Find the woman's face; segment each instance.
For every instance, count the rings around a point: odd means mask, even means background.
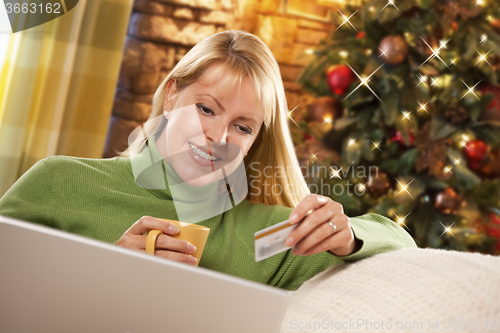
[[[262,109],[258,105],[256,95],[251,81],[246,75],[242,78],[241,85],[237,84],[228,88],[223,86],[222,82],[213,82],[214,72],[222,66],[218,64],[208,68],[200,78],[182,90],[177,92],[174,81],[168,86],[164,109],[167,113],[168,124],[159,139],[158,147],[167,161],[183,181],[191,185],[202,186],[223,178],[221,170],[222,166],[226,176],[235,170],[249,150],[257,137],[263,123]]]

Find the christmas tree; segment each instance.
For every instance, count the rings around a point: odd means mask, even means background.
[[[291,129],[297,148],[297,153],[311,191],[329,196],[342,204],[347,215],[354,216],[372,212],[392,218],[411,234],[419,246],[496,254],[500,254],[500,90],[498,79],[500,62],[500,11],[497,0],[411,0],[399,1],[373,0],[356,7],[346,7],[333,14],[338,27],[314,52],[314,60],[303,70],[299,83],[303,89],[317,97],[302,113],[294,113]]]

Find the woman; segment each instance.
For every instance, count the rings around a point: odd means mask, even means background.
[[[110,159],[90,159],[61,156],[53,156],[40,161],[22,176],[0,200],[0,214],[38,223],[112,243],[138,251],[145,251],[146,232],[155,229],[163,231],[156,243],[156,255],[185,263],[195,263],[193,245],[169,236],[178,232],[177,228],[163,219],[179,220],[177,201],[186,202],[192,211],[202,211],[196,203],[212,197],[216,160],[215,152],[225,145],[237,146],[244,159],[248,196],[233,206],[198,222],[211,230],[199,265],[229,274],[294,291],[306,280],[333,265],[404,247],[416,247],[415,242],[402,228],[387,218],[373,214],[349,219],[343,212],[342,206],[328,197],[310,193],[298,164],[287,123],[288,110],[279,68],[269,49],[254,35],[239,31],[225,31],[206,38],[186,54],[162,83],[155,94],[150,120],[161,119],[147,123],[140,129],[141,133],[121,156]],[[253,233],[287,219],[292,223],[302,222],[290,235],[286,244],[294,248],[256,263]],[[187,194],[183,193],[174,201],[173,182],[201,189]],[[183,133],[197,126],[201,137]],[[159,176],[153,172],[137,173],[138,167],[141,171],[157,169],[166,173]],[[181,117],[194,110],[198,117]],[[156,186],[167,179],[168,186]],[[213,173],[205,172],[209,164]]]

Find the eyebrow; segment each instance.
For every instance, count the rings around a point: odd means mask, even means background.
[[[206,93],[208,94],[194,94],[197,96],[207,96],[213,99],[222,111],[226,111],[224,107],[221,104],[215,97],[210,94]],[[258,122],[253,118],[242,116],[241,116],[237,119],[245,119],[251,121],[253,121],[256,125]]]

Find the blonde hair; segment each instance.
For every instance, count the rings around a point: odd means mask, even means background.
[[[233,84],[235,79],[241,83],[242,76],[247,75],[251,79],[259,102],[263,108],[264,122],[259,134],[244,159],[249,191],[249,200],[254,203],[277,204],[294,208],[310,192],[300,168],[288,125],[288,109],[282,80],[277,62],[268,47],[255,35],[243,31],[229,30],[209,36],[197,44],[181,59],[155,92],[152,103],[152,111],[149,120],[163,113],[168,83],[175,80],[177,93],[199,78],[208,67],[221,62],[231,73],[225,83]],[[119,156],[128,156],[143,149],[149,137],[162,130],[167,120],[161,123],[155,122],[153,127],[147,128],[147,122],[143,129],[144,136],[138,138]],[[269,178],[269,172],[264,173],[264,168],[274,170]],[[276,177],[277,170],[280,176]]]

